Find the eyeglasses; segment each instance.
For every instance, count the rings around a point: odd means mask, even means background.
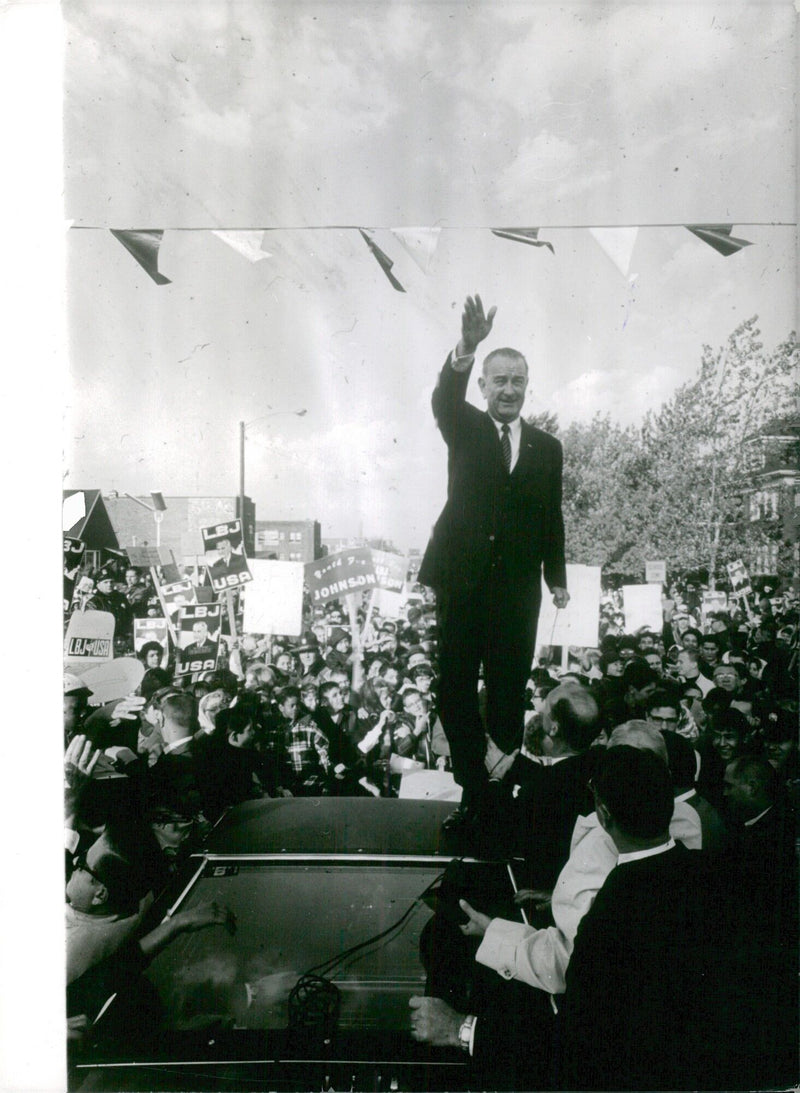
[[[674,716],[665,717],[649,714],[649,720],[656,725],[664,725],[677,724],[679,719]]]

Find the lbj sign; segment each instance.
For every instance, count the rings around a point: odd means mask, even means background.
[[[371,550],[366,547],[337,552],[305,565],[305,579],[308,586],[312,601],[315,605],[341,598],[353,593],[374,589],[378,586]]]
[[[70,618],[65,640],[65,665],[69,670],[80,674],[87,669],[111,660],[113,656],[113,644],[115,621],[113,614],[109,612],[89,610],[84,612],[76,611]]]

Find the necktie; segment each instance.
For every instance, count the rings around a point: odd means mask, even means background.
[[[507,471],[511,470],[511,449],[510,430],[508,424],[503,424],[501,430],[501,449],[504,462]]]

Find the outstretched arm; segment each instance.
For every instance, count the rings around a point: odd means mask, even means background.
[[[454,434],[459,414],[464,406],[467,386],[476,348],[488,335],[491,330],[497,307],[492,307],[486,316],[480,296],[467,297],[462,314],[461,335],[454,354],[450,355],[439,377],[432,399],[434,417],[445,441],[449,444]]]

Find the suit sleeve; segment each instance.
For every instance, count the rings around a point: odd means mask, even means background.
[[[471,372],[471,367],[462,371],[457,371],[451,367],[452,355],[451,353],[439,375],[432,397],[432,405],[434,417],[446,443],[450,445],[456,433],[459,419],[463,415],[466,405],[466,392]]]
[[[553,464],[551,469],[548,505],[549,512],[548,533],[543,568],[545,581],[551,590],[558,587],[566,588],[565,538],[562,508],[562,491],[563,449],[559,442],[555,440],[553,451]]]

